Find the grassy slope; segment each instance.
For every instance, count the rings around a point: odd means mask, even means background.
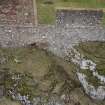
[[[0,65],[1,68],[8,68],[13,71],[22,72],[29,72],[33,74],[33,76],[37,78],[37,79],[43,76],[48,71],[50,66],[53,62],[57,62],[58,65],[62,65],[67,72],[71,75],[72,75],[72,72],[74,68],[73,68],[71,64],[69,64],[61,59],[61,58],[55,56],[42,50],[35,48],[14,48],[16,49],[12,48],[7,49],[3,48],[5,49],[0,49],[0,57],[4,56],[5,57],[8,59],[7,63],[5,64]],[[20,61],[20,63],[16,63],[15,60],[16,59]]]
[[[37,0],[38,14],[39,23],[44,24],[50,24],[54,23],[55,19],[55,10],[56,12],[55,8],[58,7],[63,7],[61,8],[65,7],[80,8],[105,8],[105,1],[103,0],[53,0],[54,2],[54,4],[44,4],[44,1],[48,1],[46,0]],[[65,1],[67,2],[64,2]],[[104,20],[103,21],[104,23]]]
[[[42,50],[40,50],[36,48],[18,48],[14,49],[13,48],[9,49],[0,49],[0,58],[5,57],[8,59],[8,62],[5,64],[0,65],[1,68],[8,68],[13,71],[22,72],[30,72],[34,76],[35,80],[41,81],[38,83],[40,83],[37,90],[35,92],[36,95],[42,94],[42,93],[47,91],[52,93],[54,92],[58,93],[67,92],[69,95],[68,90],[70,90],[73,88],[71,97],[73,97],[74,102],[76,101],[80,101],[81,103],[81,105],[105,105],[98,103],[96,104],[93,102],[86,96],[84,94],[81,90],[78,85],[78,83],[76,79],[75,68],[73,64],[69,63],[68,63],[64,61],[60,58],[53,55]],[[21,61],[19,62],[21,63],[16,63],[14,60],[15,58]],[[1,104],[6,102],[6,100],[4,100],[0,105],[4,105],[5,104]],[[12,102],[10,101],[9,100],[7,105],[9,105],[9,101],[10,103],[10,105],[12,105]],[[57,65],[61,65],[59,66],[54,66],[54,64]],[[76,86],[77,84],[77,88],[73,87]],[[13,104],[14,105],[15,105],[14,101]],[[15,104],[18,105],[18,103]],[[43,77],[44,75],[44,79]],[[74,83],[74,86],[73,85]]]
[[[0,54],[3,54],[3,56],[6,56],[8,60],[9,61],[5,64],[0,66],[2,66],[2,68],[10,68],[8,69],[15,71],[13,70],[20,72],[25,72],[27,71],[31,73],[35,76],[39,76],[43,75],[43,71],[44,73],[50,64],[51,62],[51,61],[49,57],[47,56],[46,56],[45,52],[37,50],[38,49],[23,48],[18,48],[14,49],[10,48],[11,49],[0,49]],[[17,63],[16,64],[15,59],[20,60],[21,63]],[[37,73],[38,71],[38,75]]]
[[[86,58],[90,59],[96,63],[97,64],[96,68],[98,72],[100,75],[104,75],[105,77],[105,42],[83,42],[85,43],[80,43],[79,47],[77,47],[77,49],[80,53],[84,54]],[[91,72],[86,71],[85,74],[87,74],[89,78],[87,79],[95,85],[96,86],[101,84],[97,82],[99,82],[99,80],[98,79],[93,77],[91,73]]]
[[[0,105],[22,105],[20,103],[12,101],[6,98],[2,98],[4,99],[0,100]]]
[[[35,87],[34,95],[40,95],[44,93],[42,92],[48,92],[49,94],[55,92],[59,93],[60,91],[64,92],[69,89],[71,89],[69,90],[76,88],[73,86],[75,86],[79,87],[79,83],[76,81],[78,81],[75,74],[75,68],[73,64],[69,63],[68,63],[62,59],[53,55],[50,53],[44,51],[37,48],[8,48],[2,48],[4,49],[0,49],[0,58],[2,59],[4,56],[7,60],[8,59],[6,63],[2,64],[0,64],[0,69],[7,68],[9,68],[9,70],[15,72],[28,73],[28,72],[32,74],[34,78],[38,83],[38,87]],[[65,83],[66,80],[68,82],[67,87],[63,87],[63,86]],[[15,59],[19,60],[18,64],[17,62],[16,64]],[[26,90],[22,91],[25,92],[25,91]],[[6,100],[2,101],[5,102],[5,101]],[[21,90],[20,87],[19,89]],[[10,104],[12,105],[12,103]],[[0,105],[2,105],[1,103]],[[9,105],[8,103],[7,105]],[[8,81],[7,82],[8,84]],[[29,88],[30,90],[30,87]]]

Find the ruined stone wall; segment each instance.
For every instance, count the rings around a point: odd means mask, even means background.
[[[61,10],[63,9],[59,10],[58,8],[56,16],[57,18],[57,24],[60,25],[68,25],[72,26],[70,25],[75,26],[95,26],[100,24],[102,19],[103,13],[103,11],[101,10]]]
[[[79,19],[80,19],[80,21],[82,16],[76,16],[73,20],[75,24],[75,25],[72,25],[71,22],[72,22],[71,19],[69,19],[69,16],[67,16],[69,20],[68,21],[69,22],[64,22],[64,24],[48,25],[39,25],[38,27],[18,26],[0,26],[0,45],[4,47],[8,47],[8,46],[12,47],[19,46],[24,46],[24,45],[36,42],[39,44],[40,43],[45,43],[46,46],[45,47],[49,50],[56,54],[60,56],[65,56],[72,45],[74,45],[81,41],[85,41],[89,40],[94,41],[105,41],[105,28],[101,26],[98,24],[102,17],[100,16],[102,16],[102,12],[91,13],[89,12],[89,16],[86,12],[87,15],[83,15],[85,16],[85,20],[87,19],[88,21],[88,16],[92,17],[90,19],[90,22],[93,22],[92,25],[85,23],[87,24],[82,24],[82,20],[80,23]],[[70,16],[73,15],[74,17],[75,13],[75,12],[72,11],[71,10],[69,14]],[[78,22],[80,25],[76,25]],[[96,20],[97,21],[92,21],[92,20]],[[79,11],[77,12],[78,14],[79,12]],[[83,13],[85,14],[84,11]],[[65,17],[64,20],[66,19]],[[95,13],[95,17],[94,15]],[[101,15],[99,15],[100,13]],[[70,21],[70,25],[69,23]],[[67,13],[68,15],[68,12]],[[91,15],[92,13],[92,16]],[[95,18],[97,19],[94,19]],[[77,20],[78,18],[78,21]]]

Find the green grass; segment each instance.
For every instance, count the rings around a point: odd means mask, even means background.
[[[38,19],[40,24],[54,24],[55,20],[55,11],[52,5],[39,5],[38,11],[39,15],[38,13]]]
[[[100,62],[102,63],[97,64],[97,70],[99,74],[105,76],[105,62]]]
[[[38,15],[38,19],[40,24],[54,24],[56,17],[55,18],[56,14],[56,8],[58,7],[62,7],[63,9],[63,7],[78,8],[105,8],[105,1],[103,0],[53,0],[54,3],[52,4],[44,4],[44,1],[48,1],[46,0],[37,0]],[[102,23],[105,23],[105,17],[103,17]]]

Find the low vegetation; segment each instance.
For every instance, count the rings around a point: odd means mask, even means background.
[[[96,63],[96,69],[100,75],[105,76],[105,42],[100,42],[94,41],[96,42],[88,42],[80,43],[78,47],[75,48],[80,52],[80,53],[85,55],[86,58],[90,59]],[[100,85],[100,84],[99,80],[95,77],[93,77],[91,71],[88,70],[84,71],[86,70],[81,70],[89,77],[88,80],[92,82],[95,86]]]
[[[81,73],[85,74],[87,76],[86,79],[90,85],[91,84],[93,87],[94,85],[97,89],[98,86],[104,86],[98,78],[93,76],[92,72],[89,70],[81,70]]]
[[[83,93],[81,93],[81,86],[77,78],[76,73],[76,69],[75,65],[70,62],[70,63],[67,62],[60,58],[56,56],[55,56],[49,52],[42,50],[38,48],[30,47],[26,47],[28,48],[1,48],[0,51],[0,69],[2,72],[2,74],[4,70],[6,74],[5,76],[6,78],[4,79],[5,81],[1,83],[0,84],[1,85],[5,84],[6,94],[8,96],[6,100],[10,100],[11,98],[11,96],[9,96],[8,91],[9,90],[13,87],[15,83],[19,83],[18,84],[15,88],[15,90],[23,95],[29,95],[29,99],[32,100],[34,96],[35,97],[42,96],[46,102],[51,99],[50,98],[50,97],[55,94],[55,95],[60,96],[64,94],[68,96],[70,96],[72,93],[72,98],[73,96],[78,97],[82,97],[81,100],[80,100],[76,101],[74,97],[73,101],[74,103],[78,103],[78,101],[80,101],[84,105],[86,101],[87,103],[88,101],[89,105],[94,105],[87,96],[84,96],[84,99],[83,97]],[[82,53],[83,53],[90,59],[92,59],[98,64],[99,61],[104,61],[104,50],[105,44],[102,42],[87,42],[85,43],[81,43],[77,49]],[[91,73],[86,71],[85,74],[89,76],[89,78],[87,78],[88,81],[97,87],[97,86],[101,85],[100,84],[98,79],[93,77]],[[18,76],[19,75],[22,77],[20,82],[17,82],[11,78],[15,77],[17,78]],[[99,51],[96,51],[97,49],[101,50],[103,50],[99,53]],[[78,90],[79,90],[76,94],[74,93]],[[1,102],[0,100],[0,105],[2,105]],[[14,101],[13,104],[13,105],[15,105]],[[2,101],[2,103],[4,102],[6,101]],[[11,105],[12,105],[12,103],[10,103]],[[15,104],[18,105],[18,103]],[[88,52],[87,50],[88,48]]]
[[[15,101],[16,102],[9,100],[11,99],[4,98],[0,101],[0,105],[21,105],[21,104]]]
[[[28,94],[30,100],[31,100],[35,97],[40,96],[42,97],[43,95],[41,94],[48,94],[48,96],[44,96],[47,101],[48,97],[49,99],[52,93],[60,95],[65,94],[70,94],[70,92],[76,88],[79,88],[80,86],[79,82],[76,81],[78,81],[75,76],[75,68],[73,64],[62,60],[61,58],[55,56],[49,52],[47,52],[43,50],[36,48],[28,47],[26,48],[1,48],[0,51],[0,71],[1,69],[3,74],[4,72],[4,77],[3,81],[5,81],[0,85],[4,85],[6,96],[8,96],[10,100],[11,99],[11,95],[7,92],[10,92],[8,91],[14,89],[15,93],[19,93],[23,96]],[[5,61],[4,59],[5,57]]]
[[[67,7],[72,8],[100,8],[104,10],[105,6],[105,1],[103,0],[37,0],[38,15],[39,23],[44,24],[54,24],[56,17],[56,8],[59,7],[63,8]],[[105,18],[103,15],[102,24],[104,24],[105,22]]]

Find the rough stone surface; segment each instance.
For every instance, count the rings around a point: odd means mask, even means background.
[[[60,56],[65,56],[65,55],[70,47],[75,44],[76,44],[81,41],[85,41],[89,40],[94,41],[105,41],[105,29],[102,27],[101,27],[99,23],[100,23],[102,16],[102,11],[63,11],[57,12],[57,24],[55,25],[40,25],[36,27],[20,25],[1,25],[0,28],[0,46],[4,47],[8,47],[23,46],[27,44],[36,43],[41,43],[38,45],[43,45],[44,42],[44,46],[41,47],[45,48],[44,47],[56,54]],[[60,25],[58,22],[61,21],[63,22]],[[83,22],[81,21],[84,20]],[[62,20],[63,17],[63,21]]]
[[[16,27],[4,26],[0,26],[0,46],[4,47],[8,47],[23,46],[27,44],[33,43],[36,42],[40,43],[44,42],[48,43],[48,49],[52,51],[54,53],[58,55],[63,56],[67,53],[67,51],[71,46],[72,45],[76,44],[81,41],[85,41],[89,40],[94,41],[105,41],[105,29],[102,27],[97,27],[93,26],[89,27],[70,27],[72,26],[66,27],[67,26],[61,28],[54,26],[40,26],[36,28],[32,27],[22,27],[14,26]]]
[[[67,24],[77,26],[85,26],[89,25],[87,26],[99,25],[100,24],[100,20],[101,20],[103,15],[103,11],[101,10],[70,10],[72,11],[68,10],[61,10],[63,9],[59,10],[58,8],[57,15],[57,21],[58,25],[61,25],[63,23],[65,26]]]

